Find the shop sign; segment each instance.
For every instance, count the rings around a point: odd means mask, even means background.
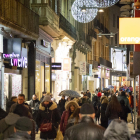
[[[61,63],[52,63],[52,70],[61,70]]]
[[[119,44],[140,44],[140,27],[139,29],[140,22],[140,18],[120,18],[119,21]]]
[[[26,57],[18,58],[21,56],[18,54],[14,54],[14,52],[11,54],[2,54],[3,59],[10,59],[10,62],[11,66],[22,67],[23,68],[27,68],[27,58]]]
[[[71,71],[71,58],[64,58],[63,61],[63,71]]]
[[[92,76],[92,64],[89,64],[89,76]]]
[[[47,41],[43,40],[41,40],[41,45],[45,47],[46,48],[48,48],[49,45]]]
[[[86,62],[84,62],[80,61],[80,75],[86,75]]]

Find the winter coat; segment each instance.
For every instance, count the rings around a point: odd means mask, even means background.
[[[87,95],[85,96],[88,96],[88,98],[91,98],[91,93],[90,92],[85,94]]]
[[[14,112],[15,109],[18,104],[19,103],[14,103],[11,107],[9,112],[11,113]],[[30,107],[27,103],[23,103],[23,105],[27,108],[30,113],[32,113],[32,111]]]
[[[129,129],[128,131],[127,123],[125,121],[116,119],[112,121],[106,130],[104,134],[104,140],[129,140],[130,138]]]
[[[4,139],[8,138],[11,134],[14,134],[14,128],[15,124],[20,117],[19,115],[11,113],[9,113],[8,116],[7,116],[3,119],[0,121],[0,133],[3,133],[4,135]]]
[[[13,134],[8,138],[4,140],[31,140],[30,136],[27,132],[21,131],[17,131],[17,132]]]
[[[45,107],[40,104],[39,110],[36,120],[37,125],[40,127],[42,123],[51,122],[52,122],[52,130],[47,132],[41,132],[40,134],[40,138],[43,139],[54,139],[56,138],[58,126],[60,121],[60,117],[59,113],[57,109],[57,104],[54,102],[50,102],[48,106]]]
[[[9,114],[10,109],[13,104],[15,104],[15,102],[13,101],[9,101],[6,106],[6,112],[8,112]]]
[[[129,104],[132,109],[134,108],[134,97],[132,95],[128,97],[130,98],[127,100],[129,100]]]
[[[128,98],[125,96],[119,96],[117,97],[119,102],[122,100],[124,100],[125,104],[125,105],[129,107],[130,110],[132,108],[130,107]]]
[[[127,117],[128,113],[132,112],[131,111],[128,107],[127,105],[126,107],[124,103],[121,104],[122,110],[122,111],[120,115],[121,119],[125,121],[126,123],[127,121]],[[124,102],[124,101],[123,100],[123,102]],[[120,101],[120,103],[121,103],[121,102]]]
[[[136,130],[135,133],[136,134],[132,134],[130,140],[140,140],[140,130]]]
[[[81,106],[86,103],[89,103],[90,105],[91,101],[90,98],[84,98],[82,97],[79,101],[79,106]]]
[[[1,120],[7,116],[9,114],[6,112],[1,108],[0,109],[0,120]]]
[[[71,105],[74,105],[75,107],[75,109],[79,107],[78,103],[72,100],[73,101],[68,101],[70,102],[66,103],[65,108],[66,109],[63,113],[61,117],[60,127],[60,131],[64,134],[67,126],[69,117],[70,117],[70,113],[71,113],[69,108],[70,108]]]
[[[71,127],[68,129],[67,129],[65,133],[64,140],[103,140],[104,128],[95,124],[94,123],[93,119],[90,117],[83,117],[80,123]]]
[[[62,115],[65,110],[65,106],[66,100],[64,99],[65,100],[62,99],[58,101],[60,102],[58,103],[60,114]]]
[[[39,110],[40,101],[38,100],[31,100],[29,104],[30,108],[31,106],[33,118],[35,121]]]
[[[109,127],[108,126],[108,118],[105,114],[106,110],[108,104],[106,103],[102,103],[101,106],[101,126],[105,128]]]

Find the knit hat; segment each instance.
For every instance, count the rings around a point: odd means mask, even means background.
[[[80,110],[80,113],[83,114],[91,114],[95,113],[95,111],[92,105],[91,105],[87,103],[86,103],[84,104],[83,104]]]
[[[102,95],[100,91],[97,95],[99,97],[103,96]]]
[[[31,131],[32,129],[32,123],[30,119],[26,117],[23,117],[19,118],[15,125],[15,128],[22,131]]]
[[[50,95],[45,95],[43,101],[44,103],[44,101],[51,102],[52,102],[51,99]]]

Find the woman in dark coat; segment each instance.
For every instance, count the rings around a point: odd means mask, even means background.
[[[57,105],[56,103],[51,101],[51,97],[48,95],[46,95],[43,100],[43,101],[40,105],[38,114],[36,120],[37,125],[40,127],[42,123],[48,123],[46,122],[52,123],[52,129],[51,131],[43,132],[40,133],[40,138],[43,139],[47,140],[48,139],[55,139],[57,135],[57,131],[59,124],[60,120],[60,116],[58,111],[57,109]]]
[[[67,127],[68,121],[73,115],[73,114],[78,107],[79,109],[79,106],[77,102],[73,100],[71,101],[68,102],[68,104],[67,102],[65,107],[66,109],[63,113],[61,119],[60,126],[60,130],[64,136],[66,128]]]
[[[107,107],[105,114],[108,119],[108,126],[110,124],[112,120],[117,119],[119,119],[120,115],[122,111],[121,105],[120,104],[116,96],[117,95],[112,95],[111,100]]]
[[[108,100],[106,96],[105,96],[101,103],[101,125],[102,127],[107,128],[108,126],[108,119],[105,114],[106,109],[108,104]]]
[[[126,123],[127,121],[127,117],[128,113],[132,112],[131,111],[128,107],[127,105],[126,107],[124,100],[121,100],[120,102],[122,109],[121,116],[120,114],[121,119],[125,121]]]

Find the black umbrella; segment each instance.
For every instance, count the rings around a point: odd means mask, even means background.
[[[80,97],[79,93],[75,91],[71,90],[63,90],[65,91],[61,91],[59,95],[60,96],[65,96],[76,97]]]

